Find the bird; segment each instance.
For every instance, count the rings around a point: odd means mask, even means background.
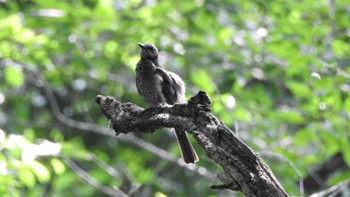
[[[154,44],[150,43],[137,43],[141,50],[140,55],[140,59],[136,66],[136,86],[138,92],[147,104],[151,107],[155,107],[161,105],[172,105],[182,103],[186,103],[185,92],[185,84],[181,78],[176,74],[172,72],[166,70],[159,62],[158,57],[159,55],[158,50]],[[182,157],[185,163],[194,163],[199,160],[197,154],[194,149],[187,135],[186,131],[181,129],[175,128],[175,133],[177,140],[179,146],[181,151]]]

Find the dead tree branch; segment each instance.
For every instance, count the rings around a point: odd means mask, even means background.
[[[210,104],[210,100],[204,92],[199,92],[196,96],[192,97],[187,104],[178,104],[171,106],[163,106],[153,107],[146,110],[132,103],[120,103],[113,98],[108,96],[96,96],[96,102],[101,106],[103,114],[111,121],[116,134],[133,132],[148,133],[154,132],[158,129],[166,127],[183,129],[192,134],[210,158],[223,167],[224,173],[217,176],[224,184],[217,186],[212,186],[212,189],[230,189],[234,191],[241,191],[247,196],[259,196],[263,197],[267,196],[274,197],[288,196],[267,165],[246,145],[235,136],[233,132],[213,115],[211,113]]]

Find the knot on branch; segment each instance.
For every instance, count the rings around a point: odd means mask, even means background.
[[[97,95],[95,99],[95,102],[99,104],[101,107],[103,114],[109,119],[113,119],[115,118],[114,115],[119,115],[121,110],[121,104],[112,97],[108,96]],[[116,113],[111,113],[114,111]]]
[[[197,95],[191,98],[188,103],[188,107],[194,117],[196,124],[200,123],[199,124],[204,122],[206,125],[206,131],[210,132],[214,130],[220,125],[221,125],[221,122],[213,116],[209,115],[211,114],[211,101],[205,92],[201,91],[200,91]]]
[[[199,115],[197,114],[202,111],[207,112],[211,112],[211,108],[210,106],[211,102],[209,98],[204,91],[200,91],[197,95],[191,98],[188,103],[188,106],[195,115]]]
[[[143,108],[140,107],[132,103],[122,103],[118,101],[112,97],[108,96],[97,95],[95,99],[95,102],[100,105],[101,108],[103,113],[108,119],[112,120],[113,129],[115,130],[116,134],[117,135],[125,130],[119,128],[122,128],[124,124],[122,123],[126,120],[124,119],[129,119],[136,114],[137,114],[143,111]],[[123,132],[126,133],[128,132]]]

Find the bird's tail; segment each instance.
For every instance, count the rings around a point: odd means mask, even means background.
[[[194,163],[198,161],[199,160],[197,155],[187,135],[186,131],[177,129],[175,129],[175,133],[177,138],[177,141],[181,151],[181,153],[185,163]]]

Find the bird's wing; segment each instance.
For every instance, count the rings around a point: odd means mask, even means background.
[[[172,78],[165,69],[158,67],[157,67],[155,71],[157,75],[158,73],[163,79],[165,81],[171,85],[172,85],[174,80]]]
[[[162,92],[166,100],[166,103],[171,104],[179,103],[183,102],[184,98],[182,98],[184,93],[184,87],[183,82],[179,76],[174,73],[170,72],[168,72],[162,68],[156,68],[156,73],[161,76],[163,80],[161,86],[162,88]]]

